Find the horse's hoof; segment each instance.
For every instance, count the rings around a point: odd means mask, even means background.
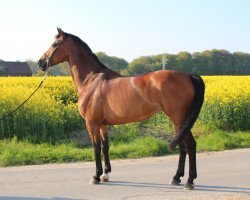
[[[103,173],[100,178],[101,180],[101,182],[109,182],[109,178],[110,179],[108,172],[107,174],[105,173]]]
[[[98,180],[94,177],[93,177],[90,182],[90,185],[95,185],[100,183],[100,180]]]
[[[194,188],[194,184],[190,183],[187,182],[184,186],[184,189],[187,190],[193,190]]]
[[[174,177],[170,182],[169,184],[173,186],[177,186],[180,185],[181,180],[179,179],[180,180],[176,180]]]

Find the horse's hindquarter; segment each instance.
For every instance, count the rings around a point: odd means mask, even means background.
[[[102,94],[104,100],[103,103],[103,118],[107,124],[120,124],[144,120],[161,111],[161,107],[156,99],[158,92],[152,84],[150,80],[150,75],[149,74],[133,77],[121,77],[111,80],[105,85],[103,85]]]

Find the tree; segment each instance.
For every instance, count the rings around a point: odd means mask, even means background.
[[[241,52],[235,52],[233,53],[234,65],[234,73],[239,74],[250,74],[250,54]]]
[[[128,67],[128,71],[130,75],[136,75],[149,72],[150,71],[154,71],[151,68],[152,61],[153,61],[151,57],[149,56],[143,56],[141,57],[140,57],[136,59],[135,59],[130,63]]]
[[[4,76],[6,73],[6,71],[4,67],[0,66],[0,76]]]
[[[106,53],[102,52],[97,52],[96,55],[101,62],[106,66],[111,69],[119,73],[120,73],[122,69],[123,70],[127,68],[128,67],[128,63],[125,59],[116,57],[114,56],[108,56]]]
[[[176,57],[178,69],[180,71],[187,72],[191,71],[192,65],[192,58],[191,54],[185,51],[183,52],[181,52],[177,54],[177,59]]]
[[[204,63],[206,63],[206,59],[205,58],[202,54],[203,53],[197,52],[196,52],[192,54],[192,62],[193,64],[192,73],[201,74],[202,74],[202,73],[204,70]]]

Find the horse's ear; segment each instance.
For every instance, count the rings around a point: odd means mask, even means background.
[[[64,31],[62,31],[62,29],[58,27],[57,28],[58,33],[60,36],[64,36]]]

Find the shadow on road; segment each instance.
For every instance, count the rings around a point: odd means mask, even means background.
[[[132,182],[116,181],[112,181],[104,184],[102,185],[110,186],[114,186],[133,187],[143,188],[170,189],[177,189],[182,190],[183,188],[183,184],[181,184],[178,186],[172,186],[168,184],[149,183]],[[233,193],[250,194],[250,188],[238,187],[219,186],[201,185],[195,185],[195,190],[193,191],[199,191],[214,192]]]
[[[0,200],[79,200],[81,199],[67,198],[54,197],[52,198],[46,198],[30,197],[18,197],[4,196],[0,196]]]
[[[201,191],[205,191],[218,192],[231,193],[235,193],[250,194],[250,188],[239,187],[235,187],[221,186],[216,186],[200,185],[196,185],[197,190]]]
[[[150,183],[146,183],[132,182],[116,181],[112,181],[108,182],[102,185],[117,186],[134,187],[151,188],[162,188],[164,189],[169,188],[173,188],[173,187],[173,186],[166,184],[162,184]],[[181,187],[174,187],[174,188],[182,189],[181,188]]]

